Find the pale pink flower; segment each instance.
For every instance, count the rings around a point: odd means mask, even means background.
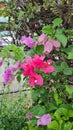
[[[44,46],[44,52],[45,54],[49,54],[53,49],[53,44],[51,40],[48,40]]]
[[[41,34],[38,38],[38,44],[43,44],[44,45],[47,40],[47,35],[43,33],[44,34]]]
[[[59,50],[60,46],[61,46],[59,41],[55,40],[53,40],[49,39],[44,46],[44,53],[47,54],[51,53],[54,49],[57,50]]]
[[[61,45],[59,41],[55,40],[51,41],[53,42],[53,46],[56,50],[60,50],[59,49]]]
[[[37,124],[37,126],[42,125],[43,126],[47,125],[51,122],[51,118],[50,114],[46,114],[42,116],[38,119]]]
[[[32,57],[30,56],[26,56],[24,60],[25,64],[26,63],[32,62]]]

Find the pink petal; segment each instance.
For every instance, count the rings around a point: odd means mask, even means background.
[[[56,48],[60,48],[60,46],[61,46],[59,41],[55,40],[53,40],[53,46]]]
[[[41,44],[43,44],[44,45],[47,40],[47,35],[43,33],[43,34],[40,35],[38,39],[38,43]]]
[[[49,53],[53,50],[53,45],[51,40],[48,40],[44,46],[44,53],[48,54]]]
[[[55,70],[53,66],[49,66],[44,68],[43,67],[43,72],[46,73],[51,73],[55,71],[53,70]]]
[[[42,125],[44,126],[49,124],[51,122],[51,118],[50,114],[46,114],[44,115],[38,119],[37,124],[37,126]]]
[[[43,85],[43,79],[41,75],[34,73],[34,75],[33,73],[31,77],[30,75],[29,85],[33,87],[36,85],[41,85],[39,86]]]
[[[22,36],[20,41],[22,42],[20,43],[23,43],[27,46],[31,48],[31,47],[35,46],[35,43],[33,39],[29,36],[30,37]]]
[[[31,62],[32,60],[31,56],[26,56],[24,62],[27,63]]]
[[[43,63],[44,56],[41,56],[35,55],[32,62],[34,62],[31,64],[33,64],[35,68],[40,69],[42,67]]]

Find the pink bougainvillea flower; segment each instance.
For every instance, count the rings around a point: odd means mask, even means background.
[[[3,8],[3,4],[0,4],[0,8]]]
[[[53,40],[49,39],[44,46],[44,53],[47,54],[48,54],[55,49],[58,50],[59,50],[60,46],[61,46],[59,41],[55,40]]]
[[[2,45],[2,40],[0,40],[0,45]]]
[[[27,118],[30,119],[34,116],[33,115],[29,113],[29,114],[26,115]]]
[[[38,38],[38,44],[43,44],[44,45],[47,40],[47,35],[43,33],[44,34],[41,34]]]
[[[37,74],[35,73],[31,75],[29,79],[29,86],[34,87],[36,85],[41,85],[39,86],[43,85],[43,79],[41,75],[39,74]]]
[[[23,75],[25,76],[29,76],[33,74],[34,72],[34,68],[32,64],[32,61],[31,63],[25,64],[23,63],[21,66],[22,69],[24,70]]]
[[[33,66],[38,69],[40,69],[41,68],[43,64],[44,56],[41,56],[35,55],[32,61]]]
[[[42,116],[38,119],[37,124],[37,126],[42,125],[44,126],[49,124],[51,122],[51,118],[50,114],[46,114]]]
[[[35,44],[35,43],[33,39],[29,36],[30,37],[22,36],[21,41],[21,43],[23,43],[30,48],[36,45]]]
[[[47,60],[47,62],[44,61],[44,58],[46,57],[42,56],[35,55],[33,58],[29,57],[27,57],[29,58],[24,61],[26,62],[21,64],[21,68],[23,69],[23,74],[24,76],[28,76],[29,78],[29,86],[33,86],[32,87],[36,85],[43,85],[43,79],[41,75],[36,73],[36,70],[40,70],[40,69],[45,73],[52,73],[54,71],[54,67],[50,64],[52,64],[52,60],[51,59]]]
[[[55,69],[54,68],[51,64],[52,61],[50,60],[49,62],[49,60],[46,62],[44,62],[42,69],[44,73],[50,73],[54,72]]]
[[[49,54],[53,49],[53,45],[51,41],[52,40],[48,40],[44,46],[44,52],[45,54]]]

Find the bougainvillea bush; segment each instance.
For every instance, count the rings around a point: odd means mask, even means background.
[[[26,89],[30,88],[29,89],[31,96],[32,103],[28,102],[28,104],[21,107],[19,107],[21,106],[16,104],[17,108],[17,110],[15,114],[14,112],[16,108],[12,109],[13,113],[13,114],[7,111],[9,110],[4,110],[8,112],[6,113],[1,110],[2,112],[1,117],[1,121],[4,125],[1,126],[2,129],[7,130],[9,129],[14,130],[72,130],[73,128],[73,86],[69,79],[72,75],[73,71],[73,69],[68,62],[73,60],[73,45],[67,43],[73,38],[72,35],[72,30],[67,30],[62,27],[62,22],[64,21],[60,18],[55,18],[57,19],[53,20],[51,25],[45,25],[42,29],[42,33],[40,36],[31,38],[33,37],[23,35],[20,40],[21,44],[21,46],[19,47],[13,44],[9,46],[4,47],[0,52],[1,61],[0,62],[0,67],[2,66],[3,62],[7,59],[12,59],[14,61],[12,65],[9,64],[9,60],[7,61],[8,66],[5,71],[3,75],[2,74],[4,86],[9,88],[10,85],[12,81],[16,78],[18,82],[22,82],[21,81],[23,75],[23,82],[22,86]],[[6,116],[9,118],[2,119],[3,113],[4,113],[6,118]],[[4,120],[8,121],[6,123],[10,122],[11,125],[6,125]],[[26,100],[28,99],[25,96]],[[19,101],[18,104],[20,104]],[[24,101],[25,103],[25,98]]]

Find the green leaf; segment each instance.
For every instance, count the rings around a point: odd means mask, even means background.
[[[68,67],[67,63],[65,62],[61,62],[61,69],[62,71],[66,68]]]
[[[68,55],[68,59],[69,59],[73,60],[73,52],[69,52]]]
[[[73,54],[73,45],[69,45],[66,49],[65,47],[64,50],[68,55],[69,53]],[[73,59],[73,56],[72,57]]]
[[[72,94],[73,92],[73,86],[67,85],[66,86],[66,91],[70,94]]]
[[[27,50],[27,55],[34,56],[35,52],[35,48],[30,49],[28,52]]]
[[[27,130],[36,130],[36,129],[33,125],[29,125],[29,129]]]
[[[60,33],[61,34],[56,33],[55,38],[56,36],[57,40],[59,40],[62,44],[63,47],[66,47],[67,43],[67,38],[64,34]]]
[[[48,108],[49,111],[52,111],[57,109],[57,108],[56,104],[52,103],[49,103]]]
[[[72,130],[72,123],[70,122],[66,122],[64,126],[64,130]]]
[[[50,128],[54,130],[59,130],[59,126],[58,122],[54,120],[55,121],[51,121],[51,122],[48,126],[48,128]]]
[[[46,112],[45,107],[43,106],[37,105],[33,107],[31,111],[31,113],[35,115],[40,116],[44,115]]]
[[[21,80],[21,75],[17,75],[17,76],[16,78],[19,83]]]
[[[60,119],[61,116],[65,119],[69,118],[68,117],[68,110],[65,108],[58,108],[55,113],[56,118],[59,119]]]
[[[61,24],[62,24],[63,20],[61,18],[57,18],[53,20],[53,26],[55,27]]]
[[[38,45],[36,48],[36,54],[41,55],[42,54],[44,50],[44,46],[42,45]]]
[[[73,117],[73,110],[69,110],[68,112],[68,116],[71,117]]]
[[[53,34],[55,32],[52,28],[51,26],[47,25],[42,28],[42,32],[49,35]]]
[[[65,68],[63,72],[65,75],[72,75],[72,69],[69,68]]]
[[[58,94],[56,91],[54,94],[54,98],[56,102],[57,106],[58,105],[62,103],[62,101],[63,100],[59,99]]]
[[[39,98],[39,92],[35,91],[37,92],[35,94],[33,90],[31,97],[32,95],[32,100],[37,101]]]

